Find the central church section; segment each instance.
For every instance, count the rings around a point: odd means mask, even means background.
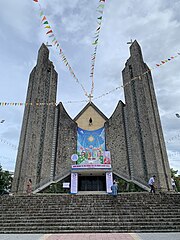
[[[76,193],[80,191],[104,191],[109,192],[112,184],[112,178],[111,159],[110,152],[106,150],[106,141],[105,130],[104,126],[108,119],[106,117],[93,103],[88,103],[85,107],[76,117],[74,120],[77,125],[77,144],[76,153],[77,158],[75,162],[72,162],[71,173],[71,193]]]

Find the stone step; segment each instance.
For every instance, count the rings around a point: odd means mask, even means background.
[[[31,205],[37,206],[41,206],[42,208],[46,206],[51,207],[60,207],[58,206],[65,207],[87,207],[87,206],[91,207],[95,206],[96,207],[104,207],[106,208],[110,206],[108,205],[112,205],[120,207],[139,207],[141,208],[146,206],[151,207],[156,207],[158,208],[159,206],[166,207],[173,207],[172,204],[170,203],[152,203],[154,204],[146,203],[124,203],[116,201],[106,203],[105,205],[104,202],[95,203],[97,202],[89,203],[84,203],[86,204],[80,203],[64,203],[64,204],[60,202],[56,203],[43,203],[39,202],[35,204],[35,203],[29,201],[23,202],[19,202],[13,203],[13,204],[7,201],[6,203],[2,203],[0,206],[2,208],[9,206],[14,207],[31,207]],[[180,204],[180,202],[178,205],[177,203],[174,207],[179,208]]]
[[[108,203],[113,203],[115,202],[123,204],[137,204],[139,205],[144,203],[144,199],[140,200],[139,199],[130,201],[129,199],[127,202],[127,199],[122,199],[118,196],[117,198],[107,199],[85,199],[83,200],[71,198],[65,199],[60,198],[56,199],[40,199],[30,198],[32,197],[21,199],[22,198],[14,199],[12,200],[11,198],[7,197],[6,198],[0,197],[0,203],[3,204],[5,200],[6,201],[10,203],[9,204],[21,203],[21,205],[28,203],[33,203],[33,204],[37,203],[50,204],[48,205],[58,204],[61,202],[62,206],[64,203],[65,205],[68,203],[80,205],[93,204],[95,203],[100,205],[101,203],[105,205]],[[179,204],[178,197],[179,199],[180,195],[173,199],[151,199],[149,202],[146,198],[146,203],[149,204],[153,205],[154,204],[169,204],[169,201],[172,200],[174,201],[177,200],[177,204]]]
[[[114,227],[114,221],[113,223],[110,219],[109,221],[95,221],[97,222],[92,221],[74,222],[76,221],[71,222],[57,221],[52,223],[52,221],[43,221],[45,222],[39,221],[33,222],[27,221],[19,223],[13,223],[13,228],[20,227],[30,228],[34,226],[39,227],[39,226],[50,227],[51,229],[51,226],[55,227],[60,227],[64,226],[65,227],[70,226],[75,228],[80,227],[92,226],[93,228],[97,226],[102,226],[112,228],[120,226],[145,226],[157,226],[158,223],[159,227],[166,225],[167,229],[170,226],[179,226],[180,228],[180,223],[175,223],[174,221],[170,221],[170,219],[168,222],[162,221],[161,222],[159,221],[151,222],[153,221],[133,221],[135,222],[129,221],[131,222],[126,221],[122,222],[118,221]],[[9,223],[3,223],[0,228],[4,228],[9,226]],[[28,223],[28,227],[27,225]]]
[[[85,202],[90,200],[91,201],[92,199],[97,201],[101,198],[104,202],[105,201],[113,200],[113,197],[109,195],[86,195],[82,196],[77,195],[55,194],[50,196],[49,194],[47,195],[33,195],[29,196],[25,195],[21,196],[2,196],[1,198],[7,198],[11,199],[11,201],[18,199],[24,200],[31,199],[31,201],[40,201],[38,200],[47,201],[54,201],[62,199],[62,200],[66,200],[71,201],[71,200],[76,201],[76,200],[81,201],[85,201]],[[180,196],[180,194],[162,194],[164,195],[158,194],[140,193],[136,195],[137,194],[130,193],[126,193],[128,194],[120,194],[116,197],[120,200],[126,200],[127,202],[142,201],[145,199],[143,198],[148,198],[147,201],[149,202],[153,202],[150,200],[159,201],[164,200],[175,199]]]
[[[130,224],[118,226],[101,226],[97,225],[93,226],[92,225],[86,226],[78,226],[76,229],[75,227],[71,225],[61,226],[43,226],[45,225],[39,226],[18,227],[12,227],[0,228],[0,233],[51,233],[57,233],[68,232],[66,233],[74,232],[78,233],[79,232],[90,232],[88,233],[97,232],[145,232],[156,232],[167,231],[165,232],[171,231],[175,231],[173,230],[179,231],[179,226],[174,226],[174,224],[168,224],[168,225],[165,223],[161,225],[160,229],[159,226],[155,225],[149,225],[151,226],[143,225],[136,225]]]
[[[70,210],[64,211],[60,209],[56,210],[56,211],[52,209],[53,210],[45,210],[37,209],[35,212],[34,209],[23,209],[19,211],[12,210],[6,211],[1,211],[1,215],[13,215],[17,214],[18,215],[25,214],[23,215],[30,214],[35,214],[33,215],[40,214],[52,214],[56,215],[59,214],[64,215],[68,214],[70,215],[74,213],[76,215],[89,215],[87,214],[96,215],[104,215],[113,214],[124,215],[131,214],[133,215],[138,213],[142,215],[146,215],[147,214],[152,215],[154,214],[159,215],[164,214],[175,215],[180,214],[180,212],[179,210],[175,211],[172,211],[161,209],[156,210],[152,209],[138,210],[140,209],[134,210],[128,209],[122,210],[114,209],[112,210],[110,209],[106,211],[97,211],[98,210],[94,211],[93,209],[87,210],[79,210],[73,211],[75,210]]]
[[[53,219],[55,220],[60,219],[68,221],[68,220],[71,221],[78,220],[76,221],[83,220],[92,220],[96,219],[97,221],[106,219],[105,220],[109,219],[110,216],[113,221],[113,219],[116,220],[129,220],[136,221],[136,219],[154,219],[165,220],[170,218],[171,219],[180,219],[180,216],[171,215],[167,215],[161,216],[163,215],[157,215],[153,214],[145,215],[144,216],[139,214],[133,215],[132,214],[128,215],[121,215],[117,214],[113,215],[103,215],[103,214],[98,216],[90,215],[83,215],[85,216],[79,215],[55,215],[52,213],[53,214],[43,215],[21,215],[15,216],[17,215],[7,216],[2,216],[0,219],[1,222],[4,222],[4,220],[9,221],[28,219],[42,219],[40,220],[47,219]]]
[[[97,223],[99,225],[106,225],[112,223],[117,222],[116,226],[117,225],[124,223],[132,223],[141,224],[145,222],[147,224],[161,224],[165,222],[172,223],[173,223],[176,225],[180,225],[180,218],[168,218],[164,219],[160,218],[158,219],[154,217],[149,219],[139,218],[134,219],[132,218],[126,219],[118,218],[114,219],[116,218],[107,219],[109,218],[103,219],[104,218],[93,220],[95,219],[66,219],[54,218],[56,219],[50,218],[41,218],[37,219],[29,218],[30,219],[24,218],[18,219],[6,220],[6,222],[0,220],[1,226],[8,226],[10,223],[14,225],[12,226],[28,224],[37,225],[40,223],[41,224],[52,224],[52,219],[53,221],[53,225],[61,224],[63,225],[67,225],[70,223],[73,225],[79,225],[77,224],[85,225],[88,223],[96,224]]]
[[[93,229],[87,230],[86,229],[80,230],[61,230],[57,230],[47,229],[49,230],[43,229],[37,229],[27,230],[29,231],[22,229],[15,230],[17,229],[10,230],[4,229],[4,230],[0,232],[2,234],[61,234],[84,233],[143,233],[163,233],[172,232],[170,233],[177,232],[177,229],[175,232],[174,228],[168,229],[158,229],[160,230],[154,229],[133,229],[129,228],[130,229],[111,229],[109,230],[105,229],[91,230]]]
[[[169,212],[179,212],[180,210],[180,206],[172,207],[174,206],[169,207],[169,206],[146,206],[141,207],[127,206],[122,207],[115,205],[116,206],[109,205],[106,207],[89,206],[81,207],[76,206],[76,207],[71,206],[63,207],[61,205],[52,207],[48,206],[37,206],[32,209],[32,207],[28,206],[29,207],[23,206],[24,207],[19,206],[15,207],[8,206],[0,208],[0,211],[12,212],[13,211],[27,211],[32,210],[35,212],[39,210],[42,211],[85,211],[91,211],[89,210],[98,211],[105,211],[103,212],[110,211],[138,211],[149,211],[151,210],[159,212],[161,210]]]
[[[137,232],[148,232],[179,231],[180,227],[180,195],[166,194],[155,194],[143,193],[131,194],[121,194],[114,198],[108,195],[57,195],[43,195],[21,196],[6,196],[0,197],[0,233],[38,233],[89,232]]]
[[[132,200],[122,199],[118,196],[117,198],[103,199],[73,199],[75,198],[69,199],[71,198],[64,199],[60,198],[54,199],[40,199],[30,198],[32,197],[21,199],[22,198],[16,199],[11,199],[8,197],[7,197],[3,199],[9,201],[9,203],[14,203],[18,202],[25,203],[29,202],[34,203],[42,203],[47,204],[45,203],[52,204],[57,204],[60,202],[63,204],[70,203],[83,204],[90,203],[88,204],[94,203],[98,204],[100,202],[106,204],[110,202],[114,202],[130,204],[140,204],[144,202],[144,199],[141,200],[139,199]],[[146,200],[147,204],[154,204],[161,203],[161,202],[165,204],[169,203],[169,200],[177,200],[177,196],[175,199],[150,199],[150,201]],[[0,201],[1,205],[3,202],[1,199]],[[1,196],[0,198],[2,198]]]
[[[143,216],[163,216],[161,217],[167,216],[171,217],[176,215],[179,216],[178,212],[169,212],[163,211],[163,210],[158,212],[154,211],[155,212],[149,211],[150,212],[142,211],[143,212],[137,211],[105,211],[107,212],[99,211],[101,212],[95,211],[97,212],[91,211],[81,211],[83,212],[76,211],[78,212],[72,211],[67,211],[63,212],[61,211],[57,212],[52,211],[48,212],[49,211],[43,211],[33,212],[33,210],[28,210],[30,211],[25,211],[17,212],[15,211],[8,213],[5,212],[1,213],[1,217],[22,216],[41,216],[45,215],[45,216],[49,215],[56,216],[62,215],[60,216],[76,216],[78,217],[83,215],[86,216],[92,216],[92,215],[97,217],[102,215],[105,216],[116,216],[114,215],[121,216],[135,216],[137,215],[142,217]]]

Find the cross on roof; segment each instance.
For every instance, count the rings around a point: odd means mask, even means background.
[[[91,102],[93,97],[90,93],[88,96],[89,100],[89,102]]]
[[[51,47],[53,46],[47,43],[49,42],[46,42],[46,47]]]
[[[127,44],[132,44],[133,42],[132,38],[129,43],[128,41]]]

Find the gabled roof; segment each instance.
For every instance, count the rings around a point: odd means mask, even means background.
[[[95,105],[91,102],[89,102],[80,112],[74,119],[75,122],[88,108],[88,107],[92,106],[90,107],[94,108],[95,111],[98,112],[99,115],[103,118],[104,118],[105,121],[109,120],[108,119]]]

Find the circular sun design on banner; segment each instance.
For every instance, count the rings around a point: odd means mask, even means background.
[[[94,137],[92,135],[90,136],[89,136],[88,140],[89,142],[93,142],[94,141]]]

